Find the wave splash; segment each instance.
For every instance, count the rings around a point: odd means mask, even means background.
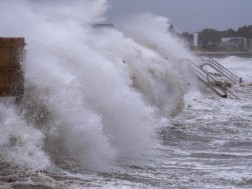
[[[183,96],[186,91],[187,80],[190,76],[179,64],[180,55],[191,56],[176,39],[164,29],[169,27],[168,21],[163,18],[150,15],[138,16],[135,22],[114,28],[106,28],[94,27],[95,24],[106,20],[105,14],[110,5],[104,0],[96,0],[57,4],[57,11],[53,5],[43,5],[29,1],[16,1],[0,2],[0,14],[1,18],[0,31],[0,36],[25,36],[27,44],[27,54],[25,63],[23,67],[25,75],[25,94],[19,110],[14,106],[4,104],[0,105],[1,123],[0,155],[6,158],[20,166],[24,166],[31,169],[41,169],[67,162],[76,162],[85,168],[94,169],[100,169],[109,165],[119,157],[134,157],[145,154],[159,142],[156,133],[156,129],[167,125],[170,116],[176,114],[183,106]],[[147,30],[143,30],[149,21],[152,26]]]

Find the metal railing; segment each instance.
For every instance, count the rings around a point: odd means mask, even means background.
[[[218,80],[217,80],[207,72],[205,71],[199,66],[196,63],[189,59],[184,59],[181,61],[187,61],[191,67],[193,71],[199,80],[206,86],[219,96],[223,98],[226,98],[239,99],[231,90],[226,87],[222,86],[217,86],[213,84],[218,82]]]
[[[200,66],[204,67],[203,66],[207,65],[214,69],[215,70],[220,74],[225,77],[230,81],[235,84],[236,83],[242,83],[242,78],[240,78],[234,74],[226,68],[224,67],[215,60],[210,58],[204,57],[201,59],[202,65]]]

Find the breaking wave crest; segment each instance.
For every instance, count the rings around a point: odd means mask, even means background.
[[[169,25],[166,19],[149,15],[139,15],[135,21],[117,28],[103,27],[94,27],[94,25],[106,20],[105,15],[109,5],[105,0],[97,0],[93,1],[77,1],[73,3],[63,3],[55,9],[54,5],[43,6],[29,1],[9,1],[0,3],[0,14],[1,18],[0,31],[0,36],[25,36],[27,44],[27,51],[26,60],[23,66],[25,77],[25,94],[19,108],[8,104],[0,104],[1,121],[0,154],[4,159],[0,161],[11,161],[20,166],[24,166],[33,169],[42,169],[55,165],[60,166],[60,162],[76,162],[85,168],[96,169],[104,168],[119,157],[134,157],[146,154],[151,147],[158,144],[157,129],[167,124],[169,117],[176,114],[183,106],[183,96],[186,91],[186,81],[190,76],[179,65],[179,61],[182,56],[191,56],[179,41],[165,30]]]

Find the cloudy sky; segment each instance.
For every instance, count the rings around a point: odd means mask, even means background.
[[[182,31],[194,32],[199,31],[204,28],[212,28],[220,30],[224,30],[230,28],[236,29],[244,25],[252,25],[252,0],[108,0],[113,4],[113,8],[110,9],[108,14],[110,21],[117,21],[123,18],[133,14],[137,12],[150,12],[154,14],[164,16],[169,18],[171,24],[172,24],[177,28]]]

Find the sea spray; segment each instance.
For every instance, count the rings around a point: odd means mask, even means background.
[[[5,105],[1,103],[0,106],[0,134],[1,132],[0,141],[0,163],[7,163],[11,165],[28,168],[41,169],[50,166],[50,159],[43,150],[43,146],[45,135],[40,131],[33,126],[29,124],[24,120],[22,115],[20,115],[14,106],[9,105]]]
[[[197,58],[189,51],[186,47],[183,41],[179,38],[175,32],[169,32],[168,28],[170,27],[169,20],[163,17],[155,16],[146,12],[145,14],[137,14],[127,18],[125,18],[123,22],[118,23],[117,27],[129,37],[139,44],[149,49],[148,56],[142,61],[150,67],[156,67],[154,68],[149,68],[149,72],[151,72],[151,76],[156,81],[150,90],[143,89],[144,85],[140,84],[139,87],[145,95],[152,102],[152,105],[156,105],[162,110],[163,114],[177,114],[183,106],[183,95],[192,89],[197,89],[197,82],[192,73],[189,65],[182,61],[184,59],[189,59],[193,60]],[[157,91],[157,93],[150,96],[150,91]]]
[[[3,9],[2,13],[6,16],[6,7],[16,7],[20,5],[18,11],[12,14],[13,16],[8,19],[8,23],[4,22],[2,25],[1,35],[6,36],[26,36],[27,45],[27,50],[26,63],[23,68],[25,73],[26,89],[24,96],[23,109],[28,120],[36,122],[32,117],[38,116],[37,112],[28,109],[38,110],[42,108],[32,107],[42,105],[47,113],[51,114],[52,119],[46,121],[44,126],[40,124],[39,127],[44,133],[46,137],[46,143],[54,137],[57,142],[51,145],[49,149],[42,149],[50,154],[56,151],[58,157],[72,159],[83,162],[83,166],[94,167],[113,156],[113,149],[109,150],[109,146],[107,138],[104,134],[100,116],[90,110],[86,106],[80,85],[84,85],[76,77],[72,65],[78,70],[77,66],[86,60],[79,61],[76,66],[76,60],[69,61],[74,54],[80,52],[83,56],[88,57],[85,53],[85,49],[88,48],[85,44],[87,36],[82,23],[78,23],[78,19],[76,19],[75,11],[80,9],[79,5],[74,4],[71,17],[67,11],[69,18],[65,23],[61,19],[61,11],[49,14],[47,7],[40,12],[36,9],[34,10],[28,2],[24,1],[20,4],[20,1],[10,1],[9,3],[1,2]],[[66,10],[71,10],[71,7],[61,6],[63,15]],[[63,59],[65,53],[71,57],[67,60]],[[81,4],[81,7],[87,8],[89,4]],[[30,95],[37,95],[37,97],[30,99]],[[24,27],[20,27],[20,22],[24,23]],[[86,24],[86,28],[90,28],[90,24]],[[37,99],[44,101],[41,105],[41,101],[36,102]],[[85,19],[88,15],[82,15]],[[27,164],[31,161],[27,159]],[[16,160],[20,159],[17,155]],[[96,12],[98,8],[94,7]],[[31,102],[35,102],[32,106]],[[74,45],[77,48],[73,49]],[[66,52],[69,50],[73,52]]]
[[[126,157],[134,157],[148,154],[148,150],[156,145],[158,141],[156,134],[156,129],[167,124],[167,119],[183,100],[182,80],[178,71],[174,71],[172,64],[156,51],[143,44],[134,38],[126,37],[124,33],[113,28],[101,29],[93,27],[94,24],[105,19],[103,15],[107,8],[107,1],[78,1],[70,3],[57,4],[57,11],[48,6],[40,8],[37,3],[15,1],[1,2],[0,14],[4,19],[9,12],[8,22],[2,21],[0,35],[9,36],[25,36],[27,43],[27,52],[26,61],[23,67],[25,76],[25,92],[23,101],[21,106],[24,118],[31,126],[30,132],[38,132],[42,135],[38,139],[39,146],[34,153],[42,155],[36,159],[38,164],[47,165],[49,160],[57,166],[71,162],[75,162],[86,168],[95,169],[102,169],[121,156]],[[20,7],[15,12],[7,7]],[[14,162],[21,161],[18,155]],[[33,160],[26,158],[26,164]],[[25,144],[22,148],[29,148]]]
[[[170,64],[165,62],[165,60],[161,58],[159,54],[158,54],[152,50],[138,44],[133,40],[129,38],[125,38],[124,34],[117,31],[112,31],[108,28],[97,32],[98,40],[101,40],[105,35],[109,35],[112,37],[108,37],[103,40],[103,43],[97,43],[99,48],[103,54],[104,53],[106,57],[112,60],[115,64],[115,66],[119,67],[122,73],[126,75],[126,77],[130,77],[129,83],[131,82],[133,89],[141,93],[147,104],[150,104],[166,117],[170,115],[171,110],[174,105],[173,103],[169,103],[169,95],[171,91],[169,91],[172,86],[176,87],[178,83],[177,83],[175,78],[177,77],[174,73]],[[170,80],[175,77],[173,81]],[[172,90],[176,90],[175,88]]]

